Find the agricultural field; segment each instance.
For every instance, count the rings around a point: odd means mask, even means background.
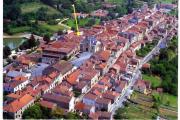
[[[178,103],[177,98],[178,97],[167,93],[161,93],[159,94],[155,92],[151,93],[154,95],[152,96],[160,97],[157,99],[159,99],[162,106],[170,107],[172,109],[177,110],[177,108],[178,104],[176,103]]]
[[[122,119],[135,119],[133,118],[140,119],[156,119],[158,115],[164,118],[171,119],[177,119],[177,110],[176,110],[169,106],[164,106],[163,103],[159,105],[156,107],[154,106],[155,102],[153,97],[152,94],[148,95],[144,95],[144,94],[138,92],[134,92],[129,100],[127,104],[124,108],[120,108],[117,110],[115,115],[114,118],[117,119],[121,118]],[[161,101],[166,102],[167,102],[167,99],[170,100],[172,99],[172,101],[170,101],[171,106],[173,106],[177,105],[177,98],[174,96],[168,95],[170,94],[163,93],[164,98],[162,99],[165,99]]]

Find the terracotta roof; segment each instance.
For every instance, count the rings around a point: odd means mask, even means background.
[[[30,95],[27,94],[18,99],[10,103],[5,106],[4,107],[3,111],[5,111],[15,113],[16,112],[25,106],[30,102],[35,99]]]
[[[73,96],[73,92],[69,90],[66,86],[56,86],[52,91],[53,93],[60,94],[64,96]]]
[[[78,102],[77,104],[76,102],[75,109],[78,110],[82,111],[84,109],[85,105],[84,103],[80,102]]]
[[[84,98],[89,99],[95,100],[97,97],[97,96],[90,93],[87,93],[84,97]]]
[[[57,105],[55,103],[43,100],[42,100],[39,102],[41,106],[52,109]]]
[[[99,114],[99,119],[111,119],[112,113],[111,112],[101,111],[97,111],[97,114]]]
[[[95,119],[93,120],[102,119],[111,119],[112,113],[110,112],[100,111],[98,111],[94,113],[90,113],[89,116],[90,119]]]
[[[92,93],[98,96],[101,96],[103,94],[101,92],[96,89],[92,91]]]
[[[62,60],[60,61],[59,61],[53,65],[54,68],[58,70],[58,72],[59,72],[64,75],[64,74],[73,68],[73,67],[71,63],[67,61]]]
[[[19,80],[24,81],[28,79],[27,77],[22,76],[18,76],[13,79],[14,80]]]
[[[58,72],[57,71],[56,72],[52,72],[50,75],[49,73],[49,77],[53,79],[54,78],[58,76]]]
[[[53,82],[52,81],[52,79],[48,77],[44,77],[44,79],[43,80],[49,83]]]
[[[150,68],[150,64],[149,63],[145,63],[145,65],[144,63],[142,67],[145,68]]]
[[[67,104],[68,102],[68,105],[72,97],[66,96],[58,96],[54,94],[48,93],[46,94],[44,94],[42,98],[43,98],[43,100],[54,102],[60,104],[66,103]]]
[[[80,70],[77,70],[75,71],[68,76],[67,79],[68,82],[73,85],[77,84],[78,80],[77,82],[79,76],[81,72]]]
[[[121,89],[124,89],[126,85],[126,81],[120,81],[120,84],[119,85]]]
[[[93,106],[85,104],[81,102],[77,102],[75,106],[75,109],[80,111],[84,112],[84,110],[89,110],[90,112],[90,110]]]
[[[99,55],[103,60],[107,61],[109,59],[111,52],[108,50],[104,50],[106,51],[101,51]]]
[[[135,84],[135,86],[146,88],[149,88],[150,84],[150,82],[149,81],[141,80],[137,80]]]
[[[107,99],[110,99],[112,103],[113,102],[114,102],[115,99],[119,96],[120,96],[120,94],[116,92],[112,91],[106,91],[105,94],[104,92],[102,96]]]
[[[126,53],[128,57],[132,57],[136,54],[131,50],[129,49],[130,50],[126,50],[125,53]]]
[[[12,98],[17,99],[23,96],[18,94],[12,93],[10,94],[9,94],[5,97],[9,97]]]
[[[82,81],[78,82],[78,84],[74,87],[77,89],[81,90],[86,86],[87,86],[88,83],[84,81]]]
[[[104,98],[97,98],[96,101],[96,103],[103,104],[107,104],[111,103],[111,100]]]

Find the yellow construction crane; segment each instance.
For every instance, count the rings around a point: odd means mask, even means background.
[[[77,19],[76,12],[74,4],[72,5],[74,12],[74,16],[76,24],[77,35],[79,36],[80,34],[79,30],[78,25]]]

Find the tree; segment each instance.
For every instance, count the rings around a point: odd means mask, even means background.
[[[48,19],[47,12],[48,9],[45,7],[41,7],[41,9],[40,7],[36,13],[36,16],[38,20],[46,21]]]
[[[81,119],[80,115],[77,113],[73,112],[69,112],[66,117],[68,119]]]
[[[40,1],[48,5],[53,7],[54,3],[54,1],[52,0],[42,0]]]
[[[53,110],[51,114],[53,119],[62,118],[63,118],[64,112],[62,109],[57,107],[57,108]]]
[[[114,117],[114,119],[125,119],[127,117],[123,115],[123,112],[125,112],[124,108],[118,108],[120,109],[116,110]]]
[[[28,41],[24,41],[19,47],[20,51],[21,50],[29,49],[30,47],[29,46],[29,42]]]
[[[125,5],[120,5],[122,6],[117,6],[114,11],[118,13],[119,15],[120,16],[124,16],[122,15],[127,14],[128,10],[127,12],[127,9]]]
[[[19,4],[18,6],[15,2],[15,4],[5,5],[5,6],[4,10],[5,8],[4,14],[4,18],[7,18],[12,20],[16,20],[20,17],[21,13],[21,8],[20,10]]]
[[[25,119],[31,119],[29,118],[37,119],[41,119],[42,117],[42,111],[39,104],[36,104],[32,106],[27,109],[23,112],[23,114],[22,118]]]
[[[45,34],[43,37],[43,39],[46,43],[47,45],[50,41],[50,35],[49,34]]]
[[[51,113],[51,109],[44,107],[40,105],[40,106],[42,113],[42,119],[51,119],[52,117],[53,116],[49,113]]]
[[[3,58],[7,58],[10,54],[11,56],[11,48],[10,50],[9,46],[4,46],[3,51]]]
[[[90,18],[92,19],[89,19],[87,24],[85,25],[90,27],[95,24],[96,20],[94,18]]]
[[[36,46],[36,41],[33,34],[31,34],[31,36],[29,40],[28,39],[29,45],[30,49],[31,48]]]
[[[60,30],[56,33],[59,35],[63,35],[63,31],[61,30]]]

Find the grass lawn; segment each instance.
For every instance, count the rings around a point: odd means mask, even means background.
[[[52,32],[56,32],[60,30],[64,30],[64,27],[60,25],[51,25],[44,23],[42,24],[40,24],[39,27],[40,29],[44,29],[49,31]]]
[[[152,89],[153,88],[155,88],[160,86],[161,84],[161,79],[159,77],[151,75],[143,74],[142,76],[143,80],[146,80],[151,82]]]
[[[23,14],[27,13],[36,12],[39,8],[44,7],[48,9],[47,13],[50,14],[58,14],[59,12],[59,11],[51,7],[40,2],[29,2],[21,4],[21,9]]]
[[[60,30],[69,29],[64,26],[58,25],[50,25],[46,23],[41,23],[38,25],[38,29],[41,30],[43,30],[48,31],[52,33],[56,32]],[[23,27],[18,27],[12,28],[10,29],[10,33],[14,35],[19,33],[30,32],[31,31],[31,27],[29,26],[21,26]]]
[[[85,18],[83,19],[78,19],[78,23],[79,27],[86,27],[86,26],[91,18]],[[68,25],[68,26],[76,28],[74,27],[76,27],[75,20],[73,19],[69,19],[65,22],[63,23],[67,25]],[[95,24],[99,24],[100,23],[100,19],[96,19],[95,22]]]
[[[12,28],[8,31],[12,34],[14,34],[26,32],[30,31],[30,27],[28,26],[23,26],[19,27]]]
[[[151,118],[155,115],[156,111],[157,110],[148,107],[148,110],[147,107],[142,106],[140,105],[136,105],[132,103],[130,103],[128,107],[123,108],[122,116],[123,114],[123,116],[127,116],[128,119],[153,119]]]
[[[165,105],[176,108],[178,107],[178,103],[177,98],[178,100],[177,96],[172,95],[167,93],[163,93],[162,95],[162,99],[160,100],[162,100],[162,104]]]

